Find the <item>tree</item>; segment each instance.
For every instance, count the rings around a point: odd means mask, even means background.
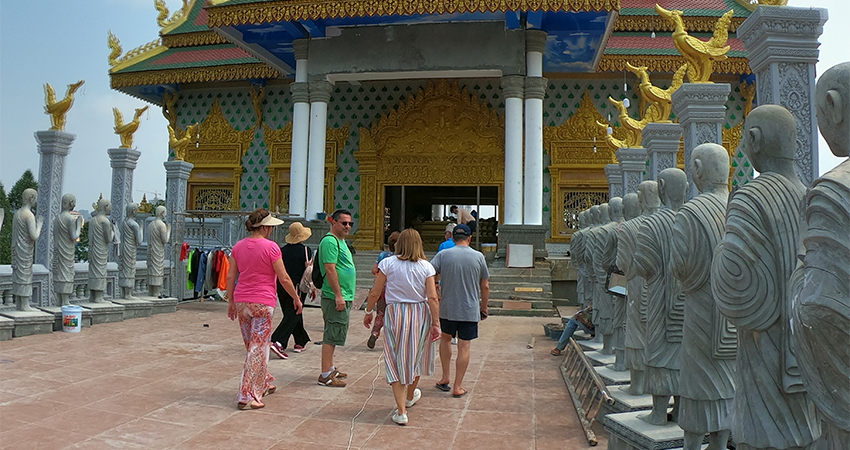
[[[13,212],[18,210],[22,205],[22,195],[25,189],[30,188],[37,190],[38,184],[31,170],[27,169],[22,175],[20,179],[14,184],[8,196]]]
[[[79,238],[76,244],[75,251],[75,262],[88,262],[88,257],[89,243],[88,239],[89,221],[86,221],[82,227],[81,233]]]
[[[2,221],[2,230],[0,230],[0,264],[11,264],[11,229],[13,212],[9,200],[9,198],[6,194],[3,184],[0,181],[0,206],[5,212],[0,221]]]

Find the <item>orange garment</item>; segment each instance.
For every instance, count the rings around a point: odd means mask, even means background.
[[[227,274],[229,270],[229,258],[225,254],[221,260],[221,268],[219,271],[217,283],[217,288],[223,290],[227,288],[226,284],[227,282]]]

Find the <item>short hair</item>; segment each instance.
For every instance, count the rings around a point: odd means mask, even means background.
[[[396,253],[398,259],[412,262],[416,262],[420,260],[427,260],[424,253],[422,241],[419,232],[411,228],[409,228],[402,231],[399,235],[395,246],[397,250]]]
[[[454,205],[453,205],[451,206],[450,207],[450,211],[452,212],[458,209],[458,206]]]
[[[256,225],[258,224],[270,214],[269,211],[264,208],[257,208],[249,215],[245,223],[246,224],[246,228],[249,233],[252,233],[257,230]]]
[[[395,253],[395,250],[396,244],[399,239],[400,232],[396,231],[394,231],[389,235],[387,243],[390,252]]]
[[[331,216],[333,221],[338,221],[343,214],[353,217],[353,216],[349,210],[345,209],[339,209],[335,211],[334,211]]]

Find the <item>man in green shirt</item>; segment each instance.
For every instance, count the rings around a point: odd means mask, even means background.
[[[333,359],[335,347],[345,345],[349,322],[351,304],[354,298],[356,279],[356,272],[352,255],[344,239],[349,233],[353,225],[352,214],[347,210],[340,209],[334,212],[329,220],[331,224],[331,230],[322,240],[319,246],[319,267],[324,278],[321,303],[324,325],[321,368],[322,372],[318,379],[320,386],[343,387],[347,384],[340,378],[346,378],[347,374],[336,370]]]

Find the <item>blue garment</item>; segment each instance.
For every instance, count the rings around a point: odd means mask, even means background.
[[[447,239],[447,240],[441,243],[438,249],[438,253],[443,250],[449,249],[450,248],[455,247],[455,243],[454,243],[453,239]]]
[[[388,257],[393,255],[393,253],[389,251],[382,251],[379,255],[377,259],[376,263],[379,263],[384,259]]]
[[[203,287],[206,276],[206,270],[207,262],[208,258],[206,252],[200,249],[200,257],[197,277],[194,288],[195,292],[204,292],[204,287]]]
[[[583,324],[575,320],[575,318],[571,317],[560,337],[556,347],[562,351],[566,348],[568,342],[578,328],[581,327],[588,335],[593,333]]]

